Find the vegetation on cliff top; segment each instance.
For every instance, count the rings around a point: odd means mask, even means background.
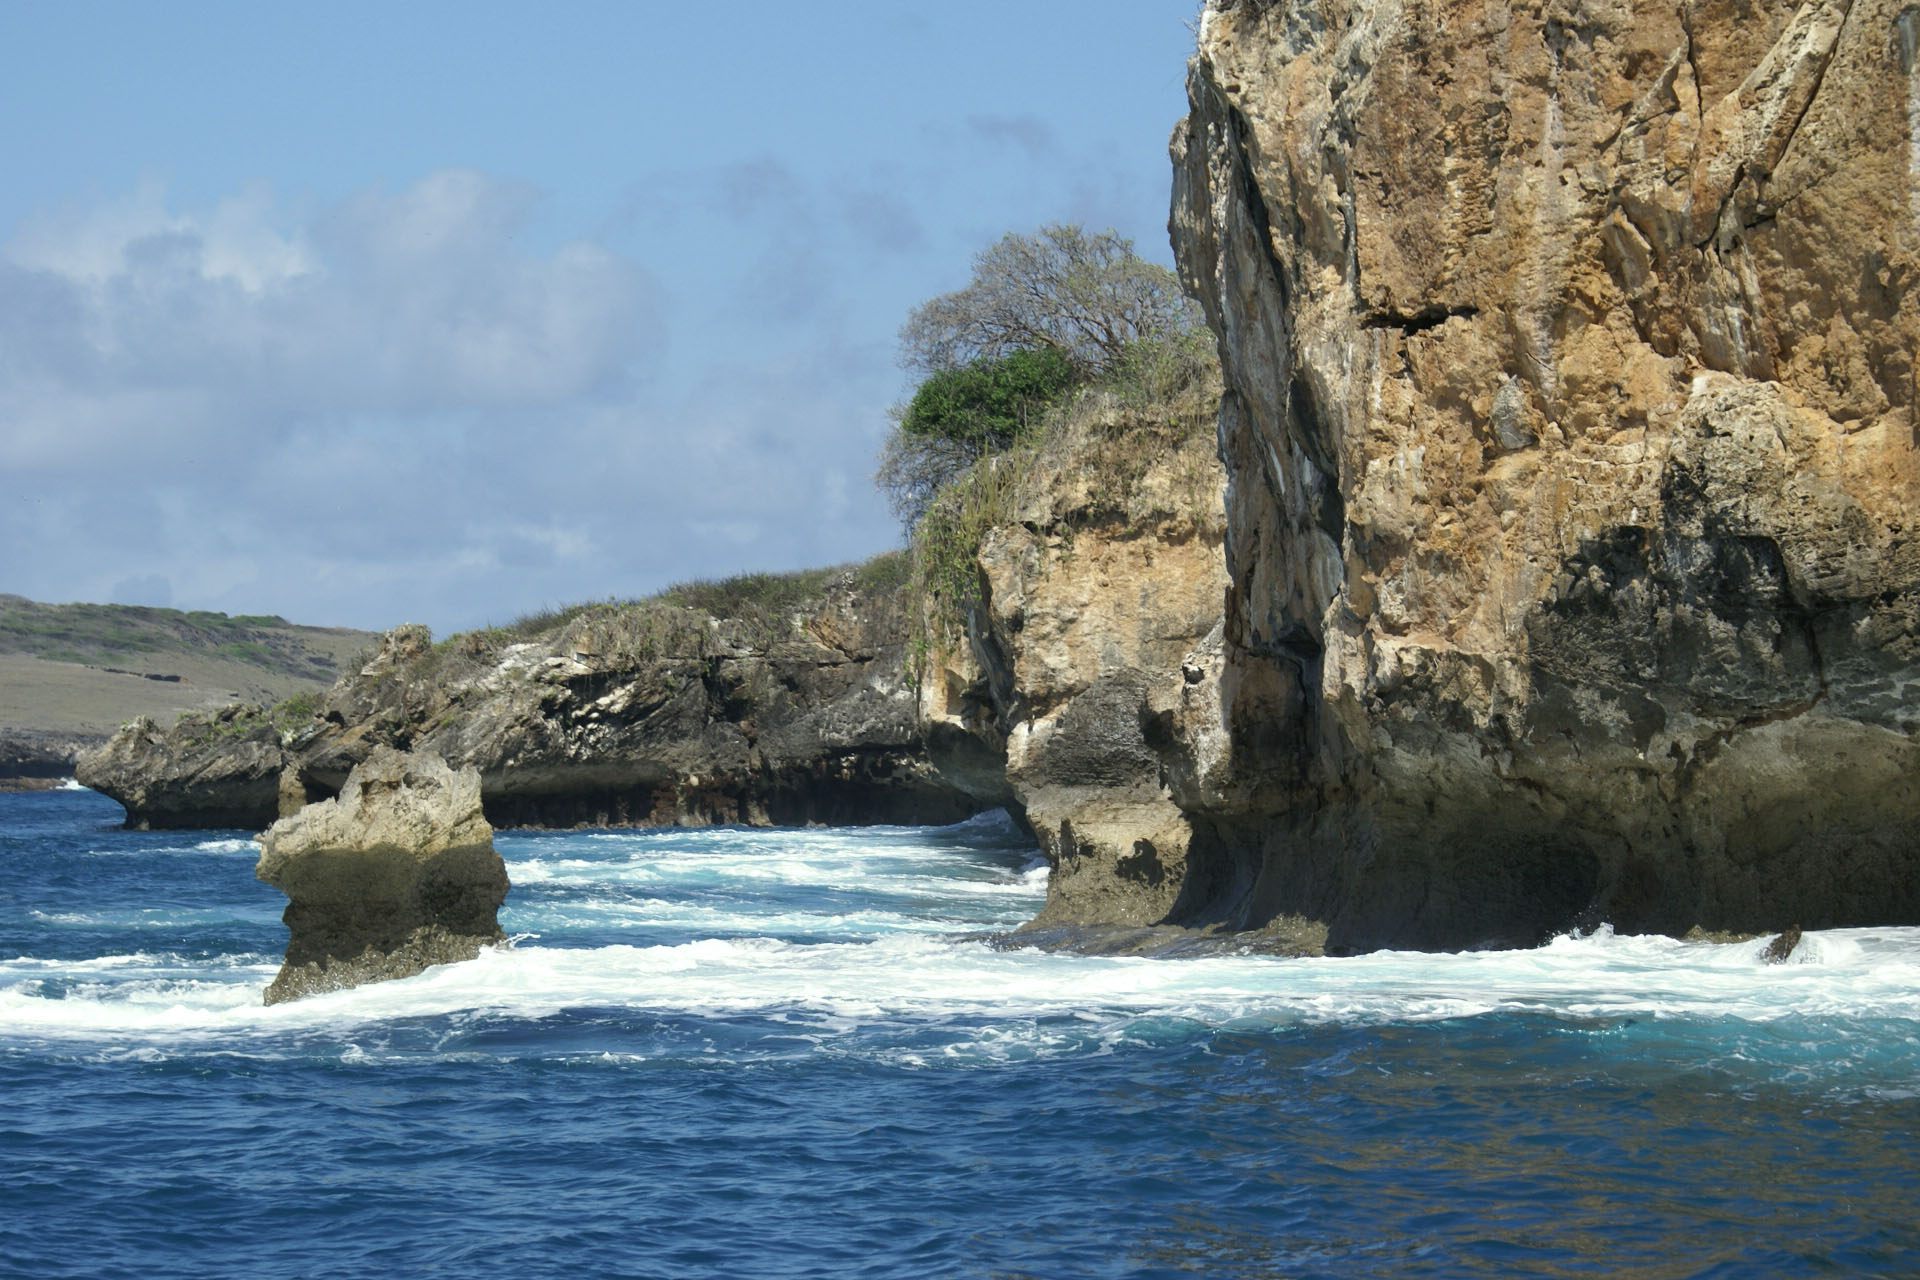
[[[694,579],[675,584],[648,597],[581,602],[529,612],[501,626],[490,625],[445,638],[440,645],[484,643],[496,645],[529,641],[555,636],[579,618],[610,618],[661,607],[692,610],[725,621],[767,625],[819,603],[837,581],[863,593],[876,594],[896,589],[908,582],[910,566],[907,552],[894,550],[858,563],[777,573],[747,573],[720,579]]]
[[[924,376],[1026,352],[1048,352],[1067,360],[1084,380],[1113,374],[1137,344],[1195,331],[1201,324],[1199,309],[1183,292],[1174,273],[1138,257],[1128,239],[1111,230],[1090,234],[1078,225],[1055,224],[1030,235],[1011,233],[974,257],[972,281],[961,290],[934,298],[915,309],[901,331],[902,365]]]
[[[977,556],[987,531],[1015,520],[1020,497],[1041,471],[1077,490],[1068,525],[1184,519],[1197,524],[1213,498],[1197,471],[1186,486],[1161,486],[1143,503],[1140,484],[1152,467],[1209,436],[1218,404],[1218,366],[1211,335],[1172,272],[1137,257],[1130,241],[1112,231],[1090,234],[1076,226],[1048,226],[1031,236],[1009,235],[976,257],[970,285],[918,307],[902,331],[902,364],[924,375],[909,402],[899,407],[877,480],[911,530],[910,547],[856,565],[683,582],[645,598],[586,602],[545,609],[429,644],[404,663],[404,680],[457,680],[491,666],[507,645],[564,638],[640,660],[677,655],[692,642],[681,610],[734,624],[750,644],[773,644],[797,635],[797,620],[840,582],[871,598],[906,603],[916,649],[952,642],[978,592]],[[261,713],[285,736],[318,712],[318,701],[302,697]]]
[[[1172,272],[1137,257],[1130,241],[1111,231],[1090,235],[1077,226],[1049,226],[1032,236],[1009,235],[977,257],[970,285],[918,307],[902,330],[902,365],[924,376],[909,402],[895,410],[896,427],[883,449],[876,481],[910,531],[919,647],[944,646],[956,639],[978,594],[978,554],[988,531],[1019,519],[1023,498],[1038,478],[1076,493],[1064,532],[1095,522],[1126,525],[1200,516],[1214,502],[1199,473],[1147,495],[1141,484],[1152,467],[1209,439],[1218,407],[1219,373],[1213,338]]]
[[[782,573],[754,573],[677,583],[650,597],[569,604],[523,615],[502,626],[486,626],[428,643],[423,631],[413,648],[403,639],[395,651],[400,659],[379,678],[403,684],[406,719],[420,725],[445,721],[499,662],[507,647],[528,642],[595,656],[606,662],[708,661],[735,645],[764,648],[805,636],[805,620],[819,611],[834,590],[849,589],[870,603],[894,608],[912,573],[909,553],[903,549],[852,564]],[[319,695],[303,694],[265,708],[237,708],[183,722],[194,741],[245,734],[271,724],[285,741],[292,739],[326,709]],[[726,625],[719,637],[711,633],[709,620]]]

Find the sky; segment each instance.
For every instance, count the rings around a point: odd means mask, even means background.
[[[1168,134],[1184,110],[1184,66],[1199,0],[1021,0],[555,4],[116,4],[5,0],[0,13],[0,372],[0,590],[43,600],[169,605],[375,629],[421,620],[441,636],[561,603],[645,595],[682,580],[852,562],[902,544],[902,532],[870,480],[892,405],[912,391],[897,361],[897,331],[916,304],[966,285],[973,256],[1004,234],[1069,221],[1130,236],[1143,256],[1167,264]]]

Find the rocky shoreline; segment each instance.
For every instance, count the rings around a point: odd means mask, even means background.
[[[108,740],[106,735],[33,730],[13,728],[0,730],[0,791],[41,790],[55,788],[74,776],[77,762],[81,754],[101,746]]]
[[[1621,931],[1769,930],[1920,921],[1920,474],[1914,368],[1920,325],[1906,99],[1909,15],[1884,0],[1741,11],[1720,4],[1588,6],[1576,25],[1529,5],[1453,0],[1423,7],[1331,0],[1252,5],[1213,0],[1188,79],[1192,113],[1173,138],[1175,255],[1221,341],[1229,588],[1217,698],[1224,739],[1192,738],[1196,846],[1176,920],[1252,925],[1286,912],[1327,922],[1330,950],[1530,944],[1567,927],[1608,922]]]
[[[1030,943],[1141,951],[1266,945],[1290,953],[1531,945],[1570,929],[1724,935],[1920,921],[1920,408],[1916,407],[1920,258],[1905,104],[1912,16],[1888,0],[1746,13],[1717,3],[1608,5],[1575,24],[1502,0],[1444,0],[1419,8],[1369,0],[1210,1],[1189,75],[1190,114],[1173,136],[1172,244],[1218,341],[1221,382],[1178,410],[1092,401],[1013,483],[1012,514],[978,542],[976,597],[944,628],[902,589],[840,581],[803,607],[737,619],[663,605],[584,611],[536,637],[479,633],[439,644],[406,627],[295,722],[255,707],[163,731],[139,723],[81,762],[80,779],[122,800],[136,825],[252,825],[329,794],[375,747],[426,748],[477,771],[495,825],[945,822],[1004,805],[1034,832],[1054,870]]]
[[[487,818],[498,827],[952,823],[983,807],[937,774],[921,749],[908,659],[909,619],[895,581],[866,582],[851,569],[797,603],[724,617],[665,603],[588,607],[527,638],[496,631],[474,632],[434,645],[425,627],[405,626],[388,633],[370,658],[308,707],[231,707],[210,718],[188,717],[168,730],[139,720],[80,762],[79,779],[124,804],[129,826],[265,826],[279,816],[338,793],[349,772],[379,746],[430,751],[480,773]]]
[[[1583,927],[1702,937],[1920,920],[1920,440],[1914,433],[1920,310],[1900,282],[1920,268],[1906,201],[1906,118],[1879,85],[1901,82],[1895,5],[1777,11],[1759,28],[1641,5],[1615,6],[1575,31],[1525,6],[1462,0],[1416,10],[1362,0],[1213,1],[1190,70],[1191,115],[1173,135],[1175,255],[1218,340],[1225,385],[1217,417],[1226,488],[1221,522],[1149,529],[1076,512],[1071,481],[1031,499],[1018,524],[984,541],[967,647],[924,707],[935,758],[984,796],[1000,790],[1026,814],[1054,866],[1047,907],[1023,935],[1121,951],[1216,946],[1275,932],[1284,950],[1528,946]],[[1225,582],[1224,609],[1182,608],[1186,585],[1211,572]],[[1173,544],[1212,550],[1180,563]]]

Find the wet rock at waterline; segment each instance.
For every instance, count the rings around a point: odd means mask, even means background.
[[[1784,963],[1792,956],[1802,941],[1802,930],[1797,926],[1792,926],[1772,939],[1762,953],[1763,960],[1770,964]]]
[[[433,965],[473,959],[483,946],[504,940],[496,915],[509,887],[504,864],[492,842],[493,830],[482,813],[478,770],[454,770],[438,755],[380,747],[350,772],[338,798],[307,806],[275,823],[262,837],[257,876],[285,892],[291,900],[283,916],[291,935],[284,965],[266,992],[266,1003],[272,1004],[346,987],[410,976]]]

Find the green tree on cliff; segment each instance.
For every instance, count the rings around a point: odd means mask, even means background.
[[[1017,349],[1004,356],[981,356],[963,366],[938,370],[925,380],[908,403],[895,409],[896,429],[883,451],[877,480],[904,521],[913,524],[942,486],[989,454],[1003,451],[1035,430],[1046,410],[1079,384],[1080,377],[1073,363],[1057,349]]]
[[[932,299],[914,310],[901,332],[903,365],[927,375],[1024,350],[1052,350],[1066,358],[1086,378],[1111,373],[1135,343],[1190,332],[1202,324],[1198,308],[1184,295],[1174,272],[1138,257],[1130,240],[1111,230],[1090,234],[1078,225],[1055,224],[1030,235],[1008,234],[974,258],[972,281],[962,290]]]
[[[939,491],[992,453],[1003,452],[1037,427],[1045,412],[1088,382],[1109,379],[1138,364],[1142,348],[1190,340],[1203,326],[1198,308],[1182,294],[1174,273],[1138,257],[1130,241],[1112,230],[1090,234],[1077,225],[1050,225],[1031,235],[1009,234],[975,257],[970,284],[917,307],[901,331],[901,363],[923,379],[909,402],[893,410],[896,428],[883,448],[877,482],[904,523],[915,525]]]

